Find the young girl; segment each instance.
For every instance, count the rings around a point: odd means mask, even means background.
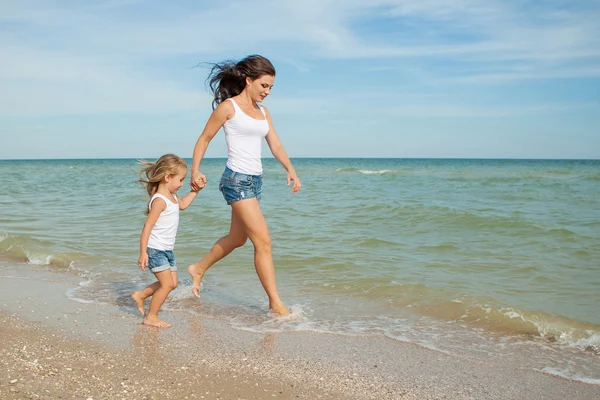
[[[147,266],[155,276],[158,281],[139,291],[132,292],[131,296],[136,303],[141,314],[146,316],[143,323],[150,326],[163,327],[168,327],[172,325],[159,319],[157,314],[169,294],[178,284],[177,268],[173,251],[179,220],[179,210],[185,210],[192,202],[204,185],[198,185],[189,193],[180,199],[175,194],[182,185],[187,173],[187,166],[184,160],[174,154],[165,154],[155,162],[141,162],[145,166],[140,173],[142,177],[139,182],[145,186],[150,198],[148,205],[147,216],[140,238],[140,254],[137,265],[144,271]],[[144,299],[152,296],[148,314],[145,313]]]

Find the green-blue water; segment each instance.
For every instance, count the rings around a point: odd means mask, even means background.
[[[166,305],[166,310],[183,310],[214,318],[224,318],[240,329],[267,331],[309,330],[339,334],[383,335],[475,359],[515,364],[596,383],[600,382],[600,177],[600,161],[446,160],[368,159],[299,159],[293,161],[304,185],[301,192],[293,196],[285,182],[285,171],[272,159],[264,160],[265,171],[262,207],[271,231],[279,292],[294,312],[290,320],[270,319],[266,314],[266,299],[252,266],[252,247],[248,243],[207,272],[201,301],[191,298],[186,266],[200,258],[220,236],[227,232],[230,212],[217,188],[225,159],[207,159],[201,167],[208,179],[208,186],[182,215],[176,249],[181,283]],[[123,304],[129,292],[153,279],[136,266],[139,236],[144,219],[145,193],[137,183],[137,160],[37,160],[33,161],[0,161],[0,264],[25,262],[72,270],[82,276],[82,284],[68,293],[73,300]]]

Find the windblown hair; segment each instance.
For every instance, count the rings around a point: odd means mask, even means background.
[[[213,65],[206,81],[214,97],[212,105],[214,109],[222,102],[241,93],[246,85],[246,76],[253,80],[263,75],[268,75],[275,76],[276,72],[274,67],[268,59],[259,55],[250,55],[238,62],[229,60],[219,63]]]
[[[157,192],[160,182],[167,176],[175,175],[179,174],[187,169],[187,165],[183,159],[176,155],[172,154],[165,154],[154,162],[144,161],[145,160],[138,161],[144,166],[140,172],[140,178],[138,182],[144,186],[149,196],[152,197]],[[146,215],[148,212],[148,208],[146,208]]]

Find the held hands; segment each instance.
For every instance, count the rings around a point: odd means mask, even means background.
[[[206,176],[198,171],[193,171],[191,179],[190,184],[192,191],[196,191],[196,192],[201,190],[205,187],[206,183]]]
[[[297,173],[293,172],[287,174],[287,186],[288,184],[288,187],[293,180],[292,193],[294,193],[298,192],[301,188],[301,183],[299,177],[295,174]]]
[[[144,252],[140,254],[138,261],[138,266],[144,271],[148,264],[148,254],[145,252]]]

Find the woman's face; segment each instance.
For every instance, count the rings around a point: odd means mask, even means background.
[[[255,102],[261,102],[269,95],[274,83],[274,76],[270,75],[261,75],[256,79],[246,78],[246,82],[247,84],[246,88],[251,98]]]

